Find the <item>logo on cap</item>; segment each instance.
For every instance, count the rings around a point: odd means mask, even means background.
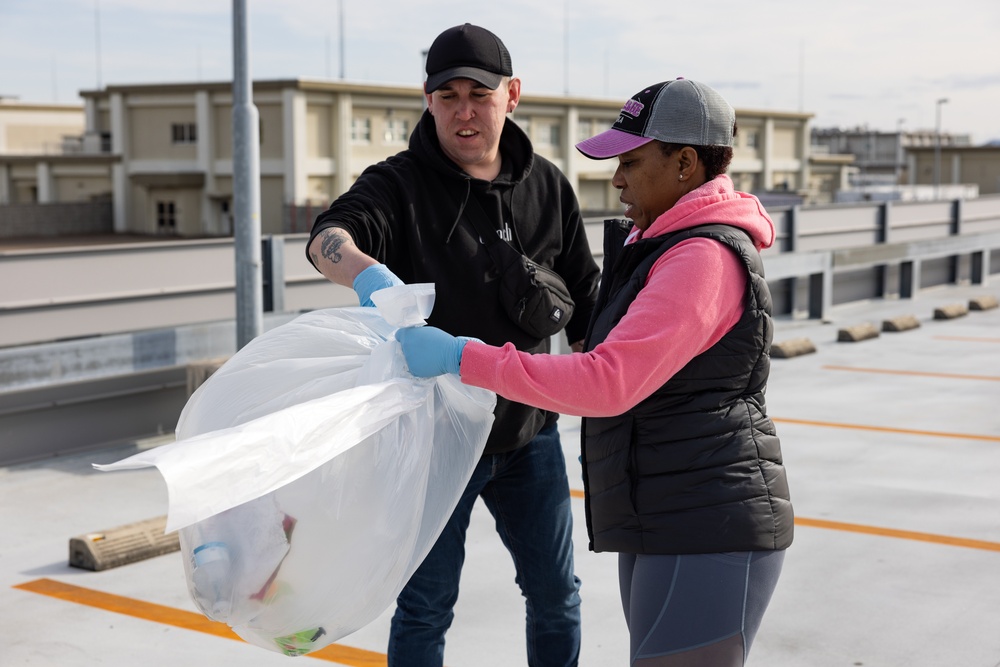
[[[630,99],[623,105],[622,112],[637,118],[641,113],[645,105],[634,99]]]

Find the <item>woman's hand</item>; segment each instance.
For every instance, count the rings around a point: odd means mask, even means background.
[[[467,342],[472,339],[465,337],[455,337],[437,328],[428,326],[399,328],[395,335],[401,346],[410,373],[417,377],[433,377],[450,373],[459,373],[462,353]]]

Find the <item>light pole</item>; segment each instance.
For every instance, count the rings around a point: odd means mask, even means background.
[[[941,98],[936,101],[936,124],[935,143],[934,166],[934,195],[935,199],[939,199],[941,170],[940,172],[941,146],[941,109],[942,105],[948,102],[948,98]]]
[[[236,330],[238,351],[262,332],[262,313],[263,307],[262,270],[259,138],[259,113],[253,102],[252,78],[250,74],[248,16],[245,0],[233,0],[233,73],[232,102],[233,198],[235,219],[234,240],[236,275]]]
[[[900,191],[901,182],[900,184],[901,177],[904,151],[903,146],[903,125],[905,121],[904,117],[897,120],[896,145],[895,168],[894,170],[896,191]]]

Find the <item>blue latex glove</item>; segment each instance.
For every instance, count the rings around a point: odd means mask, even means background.
[[[383,264],[377,264],[368,267],[359,273],[353,281],[353,288],[358,296],[360,305],[364,307],[375,307],[371,299],[371,294],[385,288],[404,285],[404,283]]]
[[[466,337],[456,337],[437,328],[428,326],[399,328],[395,335],[401,346],[410,373],[417,377],[432,377],[449,373],[459,373],[462,353],[467,342],[474,339]]]

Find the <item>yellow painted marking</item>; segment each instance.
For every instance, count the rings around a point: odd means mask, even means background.
[[[772,417],[772,421],[779,423],[784,423],[814,426],[883,432],[957,439],[963,439],[980,440],[994,442],[1000,442],[1000,436],[967,434],[907,429],[862,425],[783,418]]]
[[[823,369],[871,373],[941,378],[995,381],[1000,381],[1000,377],[977,375],[954,374],[944,373],[937,373],[914,371],[886,369],[877,369],[830,365],[822,366]]]
[[[244,641],[225,624],[213,621],[200,614],[73,585],[45,578],[41,578],[18,585],[14,588],[154,622],[235,640]],[[388,659],[384,654],[346,646],[331,644],[305,656],[352,667],[385,667]]]

